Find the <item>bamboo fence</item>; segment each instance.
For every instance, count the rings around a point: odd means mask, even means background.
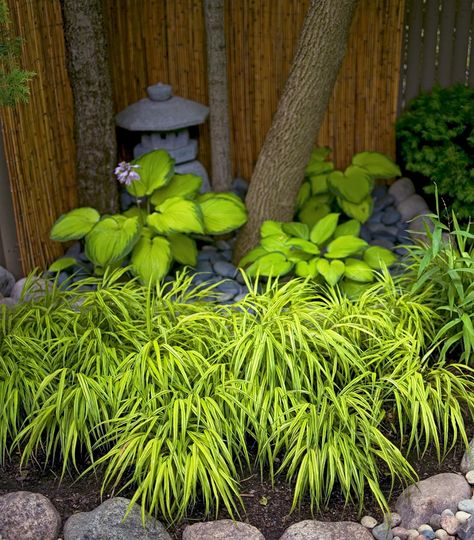
[[[21,66],[39,73],[31,85],[32,94],[30,103],[1,113],[23,268],[25,272],[36,266],[44,266],[61,252],[61,247],[47,239],[55,218],[75,205],[73,121],[72,97],[65,67],[65,52],[59,0],[7,0],[11,10],[14,31],[24,37]],[[319,144],[331,147],[338,167],[346,166],[355,152],[362,150],[378,150],[394,156],[393,122],[396,118],[403,24],[404,0],[360,0],[353,22],[347,52],[318,140]],[[159,81],[171,84],[176,95],[207,103],[205,39],[202,0],[103,0],[116,112],[145,96],[146,87]],[[309,0],[227,0],[225,15],[234,174],[249,179],[284,86]],[[199,159],[209,168],[210,147],[208,125],[199,127]]]

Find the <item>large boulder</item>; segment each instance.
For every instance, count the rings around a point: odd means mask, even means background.
[[[59,534],[61,525],[61,518],[58,512],[48,498],[38,493],[23,491],[19,491],[0,496],[0,537],[10,540],[56,540]]]
[[[468,448],[465,450],[460,466],[460,470],[465,474],[471,470],[474,470],[474,439],[472,439],[469,444]]]
[[[6,297],[10,295],[12,289],[15,284],[15,279],[13,275],[6,269],[0,266],[0,295]]]
[[[389,187],[388,192],[394,199],[397,205],[401,203],[409,197],[415,193],[415,187],[413,183],[409,178],[404,177],[397,180]]]
[[[397,207],[398,212],[401,214],[402,220],[407,222],[420,215],[423,215],[429,212],[428,206],[425,200],[421,196],[417,194],[413,194],[401,202]]]
[[[134,505],[125,519],[124,518],[131,500],[121,497],[114,497],[106,501],[90,512],[83,512],[72,515],[65,523],[63,535],[64,540],[171,540],[170,536],[163,525],[151,516],[146,515],[145,525],[142,524],[141,511],[139,505]]]
[[[433,514],[440,514],[444,509],[449,509],[454,513],[457,509],[457,505],[460,500],[470,498],[471,494],[471,489],[464,477],[453,473],[443,473],[428,478],[410,486],[403,491],[397,500],[395,507],[402,519],[401,525],[408,529],[416,528],[422,524],[429,522],[430,518]]]
[[[280,540],[373,540],[373,537],[367,529],[358,523],[345,521],[337,522],[324,522],[313,520],[307,520],[295,524],[289,527],[280,538]]]
[[[240,522],[225,519],[209,522],[198,523],[185,527],[181,540],[266,540],[261,532],[251,525]]]

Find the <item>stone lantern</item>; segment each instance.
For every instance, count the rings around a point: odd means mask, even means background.
[[[208,191],[210,188],[208,175],[203,165],[196,159],[198,151],[197,140],[191,139],[188,128],[204,123],[209,113],[208,107],[196,102],[173,95],[171,86],[166,84],[158,83],[147,88],[148,98],[144,98],[127,107],[116,115],[116,124],[120,127],[132,131],[143,132],[140,143],[133,150],[134,158],[156,149],[165,149],[175,160],[175,172],[182,174],[191,173],[202,177],[203,183],[202,191]]]

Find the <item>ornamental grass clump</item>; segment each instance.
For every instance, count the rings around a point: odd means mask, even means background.
[[[243,301],[227,307],[202,300],[213,294],[212,288],[191,289],[191,278],[183,274],[174,282],[147,288],[125,279],[127,269],[107,271],[101,279],[91,279],[98,290],[86,290],[79,283],[67,291],[53,287],[43,297],[2,312],[0,351],[0,392],[4,405],[1,411],[0,455],[4,456],[12,447],[21,450],[23,464],[34,459],[49,465],[61,464],[63,473],[101,474],[104,489],[117,493],[126,488],[145,511],[160,515],[170,522],[179,520],[199,501],[208,514],[223,505],[234,516],[242,509],[238,480],[254,468],[272,480],[281,475],[294,486],[293,508],[307,495],[314,509],[324,506],[335,491],[361,507],[369,491],[385,510],[387,493],[379,486],[387,481],[411,482],[416,476],[405,455],[411,450],[421,455],[432,445],[440,458],[461,438],[467,444],[463,415],[474,411],[474,380],[471,368],[431,355],[440,316],[428,301],[431,290],[408,290],[386,273],[352,301],[338,290],[298,278],[282,284],[270,279],[262,288],[248,282],[250,292]]]

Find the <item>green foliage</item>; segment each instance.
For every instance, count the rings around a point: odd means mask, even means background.
[[[132,272],[146,284],[158,281],[165,277],[175,259],[178,263],[194,266],[197,260],[196,240],[186,234],[225,234],[243,225],[247,217],[245,206],[237,196],[231,193],[208,193],[197,196],[203,180],[192,174],[180,175],[174,173],[174,162],[165,150],[157,150],[142,156],[126,167],[119,165],[118,179],[129,176],[128,192],[140,197],[147,196],[146,200],[136,198],[136,204],[121,215],[101,216],[94,208],[77,208],[60,217],[53,226],[50,235],[53,240],[64,241],[83,239],[87,256],[95,265],[97,274],[101,274],[106,267],[122,265],[130,260]],[[63,263],[59,263],[49,271],[60,271]]]
[[[354,155],[351,163],[344,172],[335,170],[332,162],[325,160],[331,151],[327,148],[317,148],[313,152],[305,171],[305,179],[298,194],[296,206],[297,216],[299,220],[311,227],[318,221],[331,212],[331,208],[337,203],[338,207],[348,216],[357,220],[362,223],[368,220],[372,213],[373,205],[371,194],[376,179],[387,179],[400,175],[400,169],[395,163],[383,154],[376,152],[361,152]]]
[[[8,8],[5,0],[0,0],[0,106],[14,106],[18,103],[27,103],[30,94],[28,84],[28,82],[35,76],[34,72],[25,71],[19,68],[18,63],[18,59],[20,52],[21,38],[12,38],[10,34],[10,18]]]
[[[413,292],[424,290],[429,291],[428,302],[440,315],[440,322],[435,339],[436,344],[440,347],[439,355],[441,359],[456,359],[470,365],[474,365],[474,234],[470,224],[464,227],[460,226],[453,212],[452,217],[452,229],[442,223],[436,215],[431,215],[434,225],[434,231],[427,230],[425,240],[410,247],[404,279]]]
[[[274,478],[281,475],[294,485],[294,508],[307,495],[315,509],[327,503],[336,489],[346,501],[363,502],[369,490],[385,510],[387,505],[380,480],[412,482],[415,474],[405,456],[411,449],[421,455],[430,445],[442,457],[459,438],[467,443],[463,414],[474,412],[474,380],[471,368],[438,360],[429,354],[441,315],[429,305],[430,292],[405,290],[387,274],[352,301],[335,289],[326,291],[305,280],[294,279],[284,285],[269,281],[261,294],[249,282],[250,295],[232,307],[199,301],[213,292],[209,289],[190,291],[191,278],[181,276],[176,282],[151,289],[123,279],[126,269],[106,271],[95,290],[84,290],[84,282],[65,292],[54,287],[38,300],[23,303],[10,311],[0,306],[0,457],[12,448],[21,450],[23,463],[40,460],[45,465],[61,464],[64,472],[85,469],[99,473],[106,489],[132,491],[143,509],[177,521],[199,500],[208,514],[222,504],[235,516],[240,507],[238,480],[253,464]]]
[[[358,237],[360,230],[360,223],[354,219],[339,225],[339,213],[330,213],[310,227],[301,223],[282,223],[268,220],[261,225],[261,243],[246,255],[239,263],[244,268],[249,276],[282,276],[292,272],[301,277],[310,277],[319,281],[323,281],[332,286],[343,280],[348,287],[351,283],[371,283],[375,276],[375,271],[394,263],[396,259],[392,252],[384,248],[369,248],[366,242]],[[367,261],[364,254],[367,249]]]
[[[397,140],[401,158],[407,170],[421,174],[429,184],[424,188],[427,193],[434,193],[436,188],[439,194],[448,204],[448,208],[454,212],[459,219],[466,219],[474,215],[474,89],[461,85],[455,85],[449,88],[436,87],[428,94],[422,94],[410,102],[408,108],[399,118],[396,125]]]

